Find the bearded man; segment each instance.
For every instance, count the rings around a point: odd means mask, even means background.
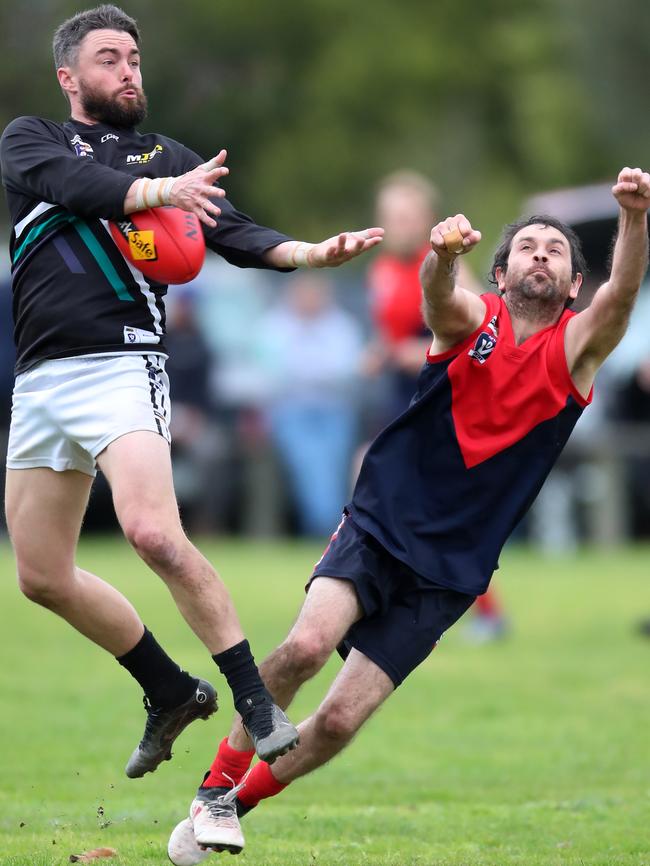
[[[609,280],[598,289],[589,307],[577,315],[567,308],[579,293],[585,266],[578,239],[570,228],[550,216],[534,216],[506,227],[491,273],[500,294],[475,295],[457,283],[458,258],[478,245],[482,236],[462,213],[436,224],[430,234],[431,249],[420,270],[424,318],[433,336],[411,405],[379,434],[367,451],[353,495],[336,532],[311,577],[303,607],[288,637],[259,667],[273,698],[286,709],[302,684],[320,670],[336,647],[345,661],[321,705],[299,726],[300,746],[273,764],[260,761],[248,770],[255,753],[237,717],[191,804],[189,817],[176,825],[167,850],[175,866],[193,866],[206,858],[209,849],[239,852],[245,846],[239,819],[259,803],[330,760],[346,746],[369,717],[433,650],[441,636],[488,586],[503,545],[536,496],[591,396],[595,372],[623,336],[648,263],[647,211],[650,204],[650,173],[625,167],[611,190],[621,209]]]
[[[381,229],[344,233],[318,244],[299,242],[257,223],[231,206],[217,182],[227,174],[225,150],[207,162],[178,142],[161,135],[135,131],[147,113],[140,63],[140,35],[136,22],[114,5],[104,5],[74,15],[58,27],[52,42],[58,82],[70,104],[70,119],[62,123],[36,117],[20,117],[8,125],[0,144],[1,167],[13,228],[10,242],[17,363],[9,446],[5,507],[21,589],[29,599],[57,613],[76,630],[115,657],[143,688],[147,715],[144,736],[127,763],[126,775],[138,778],[170,758],[173,741],[193,719],[209,717],[216,709],[215,691],[209,682],[188,675],[166,654],[126,598],[112,586],[75,563],[77,542],[97,466],[111,485],[116,514],[125,535],[137,553],[165,582],[183,616],[224,674],[258,754],[270,762],[296,745],[297,732],[264,687],[228,592],[216,572],[183,532],[173,487],[170,454],[168,379],[165,372],[165,286],[146,280],[119,254],[105,223],[146,208],[173,205],[199,216],[208,246],[234,265],[279,270],[340,265],[381,241]]]

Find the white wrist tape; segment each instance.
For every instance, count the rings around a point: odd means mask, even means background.
[[[156,179],[141,178],[136,189],[136,209],[140,210],[168,205],[171,203],[171,189],[177,179],[176,177],[154,178]]]
[[[299,242],[294,248],[290,257],[290,264],[294,267],[310,267],[311,265],[309,259],[309,252],[313,249],[314,244],[303,242]]]

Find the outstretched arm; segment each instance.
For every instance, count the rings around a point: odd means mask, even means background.
[[[434,334],[432,350],[434,354],[446,351],[470,335],[481,323],[485,314],[485,304],[479,296],[458,285],[456,281],[458,256],[467,253],[481,241],[481,233],[473,229],[468,219],[462,213],[439,222],[432,230],[430,239],[432,250],[423,262],[420,273],[420,279],[423,291],[423,314],[427,325]]]
[[[597,291],[589,307],[570,320],[565,331],[565,348],[568,366],[577,387],[585,396],[589,391],[598,368],[623,337],[644,276],[648,266],[648,233],[647,212],[650,205],[650,174],[639,169],[623,168],[611,192],[620,205],[618,231],[613,251],[610,277]]]
[[[383,228],[374,227],[359,231],[345,232],[316,244],[299,241],[287,241],[269,249],[264,255],[266,263],[277,268],[287,268],[304,267],[313,268],[336,267],[347,262],[380,243],[384,233]]]

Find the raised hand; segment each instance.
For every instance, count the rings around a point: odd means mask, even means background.
[[[216,227],[216,217],[220,216],[221,210],[211,199],[225,197],[225,192],[222,188],[214,186],[217,181],[228,174],[229,170],[224,164],[227,154],[226,150],[222,149],[219,154],[207,162],[184,174],[177,177],[170,191],[170,204],[195,214],[207,226]]]
[[[650,206],[650,174],[639,168],[624,167],[619,173],[616,184],[612,188],[612,193],[622,208],[637,211],[647,211]]]
[[[430,240],[432,249],[440,258],[451,259],[468,252],[481,241],[481,233],[473,229],[468,219],[461,213],[453,217],[449,217],[436,224],[431,231]]]

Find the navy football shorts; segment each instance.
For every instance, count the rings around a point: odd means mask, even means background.
[[[444,632],[456,622],[474,602],[475,596],[438,586],[422,577],[392,555],[371,535],[363,530],[345,513],[343,519],[321,559],[317,564],[310,580],[323,576],[347,580],[353,583],[365,615],[350,628],[338,650],[344,659],[352,648],[357,649],[381,668],[397,687],[431,652]]]

